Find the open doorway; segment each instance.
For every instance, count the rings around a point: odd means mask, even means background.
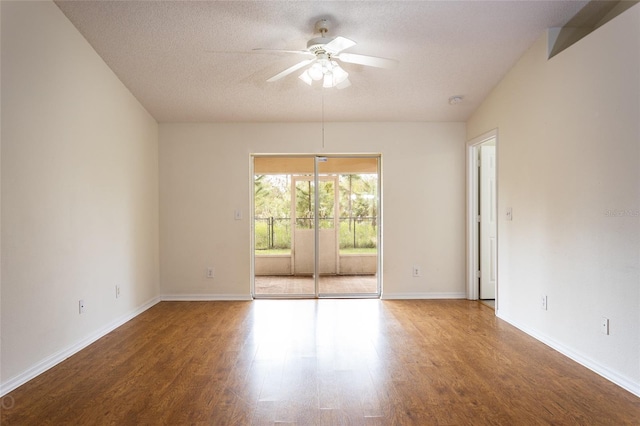
[[[497,254],[498,243],[497,232],[497,131],[492,131],[467,143],[467,261],[467,297],[472,300],[480,300],[493,307],[497,310],[498,286],[497,267],[498,263]]]
[[[380,216],[380,155],[368,156],[254,155],[252,159],[253,170],[252,291],[255,298],[313,297],[379,297],[381,293],[380,264],[381,243]]]

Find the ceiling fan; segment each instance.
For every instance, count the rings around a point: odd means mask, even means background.
[[[259,51],[298,54],[310,56],[310,58],[302,61],[269,78],[267,82],[274,82],[304,67],[309,67],[298,77],[310,86],[315,81],[322,81],[322,86],[326,88],[336,87],[340,90],[351,85],[348,78],[349,74],[339,65],[337,61],[381,68],[391,68],[397,64],[397,60],[343,52],[356,44],[355,41],[340,36],[333,38],[327,37],[329,23],[325,18],[317,22],[315,26],[316,31],[320,33],[320,37],[313,38],[307,42],[307,49],[300,50],[253,49]]]

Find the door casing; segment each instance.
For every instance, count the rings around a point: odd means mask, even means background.
[[[478,191],[479,180],[478,173],[478,154],[480,145],[494,139],[496,147],[496,183],[495,187],[496,211],[496,253],[499,253],[499,222],[500,216],[497,209],[499,205],[498,152],[498,130],[494,129],[467,142],[466,162],[467,166],[467,189],[466,194],[467,200],[466,223],[466,286],[467,300],[479,300],[479,284],[478,271],[480,271],[479,256],[479,238],[478,215],[479,200]],[[499,305],[499,256],[496,255],[495,267],[496,271],[496,281],[495,308],[497,313]]]

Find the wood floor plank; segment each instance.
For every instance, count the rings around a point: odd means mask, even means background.
[[[640,425],[640,399],[632,395],[495,317],[491,309],[471,301],[291,300],[262,300],[250,302],[162,302],[98,341],[4,397],[0,417],[1,425],[130,424],[274,425],[279,424],[322,425]]]

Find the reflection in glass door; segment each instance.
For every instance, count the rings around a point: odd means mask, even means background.
[[[342,157],[254,156],[254,239],[254,297],[378,297],[380,293],[379,255],[378,246],[380,240],[379,199],[379,157]]]

